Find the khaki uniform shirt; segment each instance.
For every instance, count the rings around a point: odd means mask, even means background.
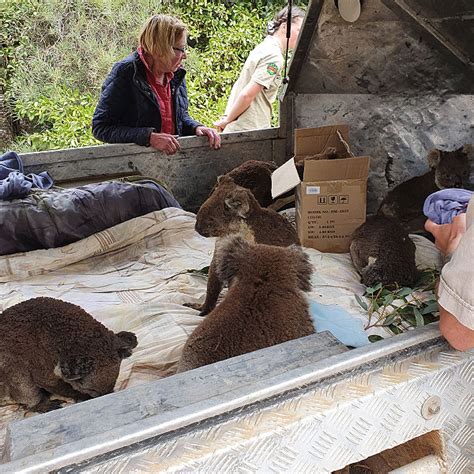
[[[442,269],[438,291],[438,301],[440,305],[458,319],[461,324],[474,331],[474,195],[470,200],[466,217],[466,232],[461,239],[457,248],[453,253],[451,259]]]
[[[240,115],[237,119],[226,126],[224,132],[231,132],[247,130],[267,128],[271,127],[272,104],[275,99],[282,80],[281,73],[284,60],[278,40],[272,36],[267,36],[264,41],[254,48],[247,58],[239,77],[232,89],[228,102],[225,114],[227,115],[231,107],[243,89],[252,81],[256,82],[264,87],[263,91],[258,94],[252,102],[248,109]]]

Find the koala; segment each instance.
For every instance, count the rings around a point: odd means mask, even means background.
[[[472,145],[466,145],[454,151],[448,152],[435,149],[428,154],[428,163],[431,169],[423,175],[414,177],[390,190],[382,202],[377,213],[382,216],[393,217],[399,220],[409,233],[423,233],[426,219],[423,213],[423,205],[426,198],[431,194],[441,189],[448,188],[463,188],[468,185],[470,170],[470,160],[472,160]]]
[[[299,246],[294,245],[286,247],[250,243],[238,235],[217,240],[214,257],[216,278],[223,284],[228,283],[229,290],[224,299],[200,324],[187,340],[176,372],[181,372],[308,335],[314,333],[315,329],[309,314],[308,303],[304,293],[311,289],[312,267],[307,256]]]
[[[0,395],[3,399],[24,405],[32,411],[43,412],[60,407],[62,403],[57,400],[50,400],[49,395],[58,395],[75,399],[77,401],[99,396],[112,392],[118,375],[122,359],[129,357],[137,344],[136,335],[130,332],[113,333],[80,307],[58,299],[43,297],[39,297],[22,302],[7,309],[0,315]]]
[[[350,254],[354,265],[361,276],[361,282],[368,287],[380,283],[385,286],[412,286],[415,282],[418,275],[415,260],[416,247],[402,226],[396,219],[382,216],[369,216],[366,222],[357,228],[352,234],[350,246]]]
[[[195,230],[205,237],[223,237],[234,234],[238,234],[247,240],[251,242],[280,246],[286,246],[300,243],[295,229],[287,219],[273,210],[261,207],[250,190],[237,185],[229,176],[224,175],[220,177],[213,193],[202,205],[196,217]],[[209,270],[206,298],[204,305],[200,308],[200,314],[204,315],[209,313],[215,305],[222,288],[220,281],[215,276],[215,267],[214,260],[212,260]]]
[[[295,164],[300,180],[303,181],[304,171],[304,165],[305,161],[315,160],[332,159],[338,159],[337,149],[333,147],[327,147],[322,153],[313,155],[305,158],[306,159],[296,162]]]

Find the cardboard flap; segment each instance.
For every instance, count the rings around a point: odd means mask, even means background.
[[[294,146],[295,160],[299,161],[305,157],[321,153],[325,151],[327,147],[334,147],[340,156],[347,156],[346,146],[341,141],[337,133],[338,130],[347,144],[349,140],[349,127],[345,124],[340,124],[336,125],[328,126],[318,128],[296,129],[295,132],[295,142]]]
[[[292,158],[273,172],[271,177],[272,183],[271,194],[272,192],[272,198],[275,198],[281,195],[297,186],[300,182],[299,176],[295,166],[294,159]]]
[[[325,181],[366,178],[368,176],[369,170],[370,158],[366,156],[360,157],[330,160],[305,160],[304,167],[304,182]]]

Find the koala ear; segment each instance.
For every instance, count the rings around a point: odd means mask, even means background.
[[[226,183],[232,183],[234,182],[232,178],[230,176],[226,175],[221,175],[217,177],[217,183],[218,185]]]
[[[465,144],[462,148],[462,153],[468,156],[470,162],[474,157],[474,146],[471,144]]]
[[[132,354],[132,350],[136,347],[138,343],[135,333],[123,331],[116,334],[117,339],[116,346],[119,357],[122,359],[130,357]]]
[[[302,249],[300,246],[292,245],[288,248],[291,253],[291,263],[296,273],[299,288],[303,291],[311,291],[311,277],[313,270],[313,268],[306,253]]]
[[[441,151],[436,149],[434,149],[429,152],[427,159],[428,159],[428,163],[430,168],[435,168],[439,165],[441,158]]]
[[[58,365],[55,370],[55,373],[66,382],[79,380],[89,374],[94,370],[95,366],[95,361],[92,357],[86,356],[78,356],[76,357],[70,357],[66,359],[59,361]]]
[[[244,259],[245,261],[245,253],[250,247],[249,243],[239,236],[231,236],[233,237],[224,238],[216,243],[215,257],[216,259],[216,269],[219,276],[222,281],[229,282],[237,275],[240,267],[240,262]]]
[[[234,192],[224,199],[226,208],[227,208],[234,214],[242,218],[242,219],[246,219],[250,212],[250,205],[249,192]]]

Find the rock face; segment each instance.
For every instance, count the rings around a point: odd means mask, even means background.
[[[363,3],[361,18],[351,25],[339,16],[333,2],[325,2],[314,35],[308,42],[301,68],[294,76],[294,83],[288,87],[294,95],[295,110],[293,126],[297,128],[343,123],[350,124],[350,143],[354,153],[372,156],[368,193],[368,212],[374,212],[389,189],[412,177],[427,172],[426,154],[433,148],[449,151],[474,141],[474,86],[473,71],[428,34],[417,23],[391,11],[379,0],[368,0]],[[467,14],[467,7],[456,9],[461,2],[450,2],[449,8],[442,6],[442,2],[430,3],[432,10],[426,10],[426,1],[421,12],[439,32],[462,52],[469,52],[469,35],[456,37],[456,24],[464,24],[463,31],[469,31],[468,23],[474,21]],[[411,0],[405,3],[415,8],[419,2]],[[299,60],[297,52],[293,61],[297,64]]]

